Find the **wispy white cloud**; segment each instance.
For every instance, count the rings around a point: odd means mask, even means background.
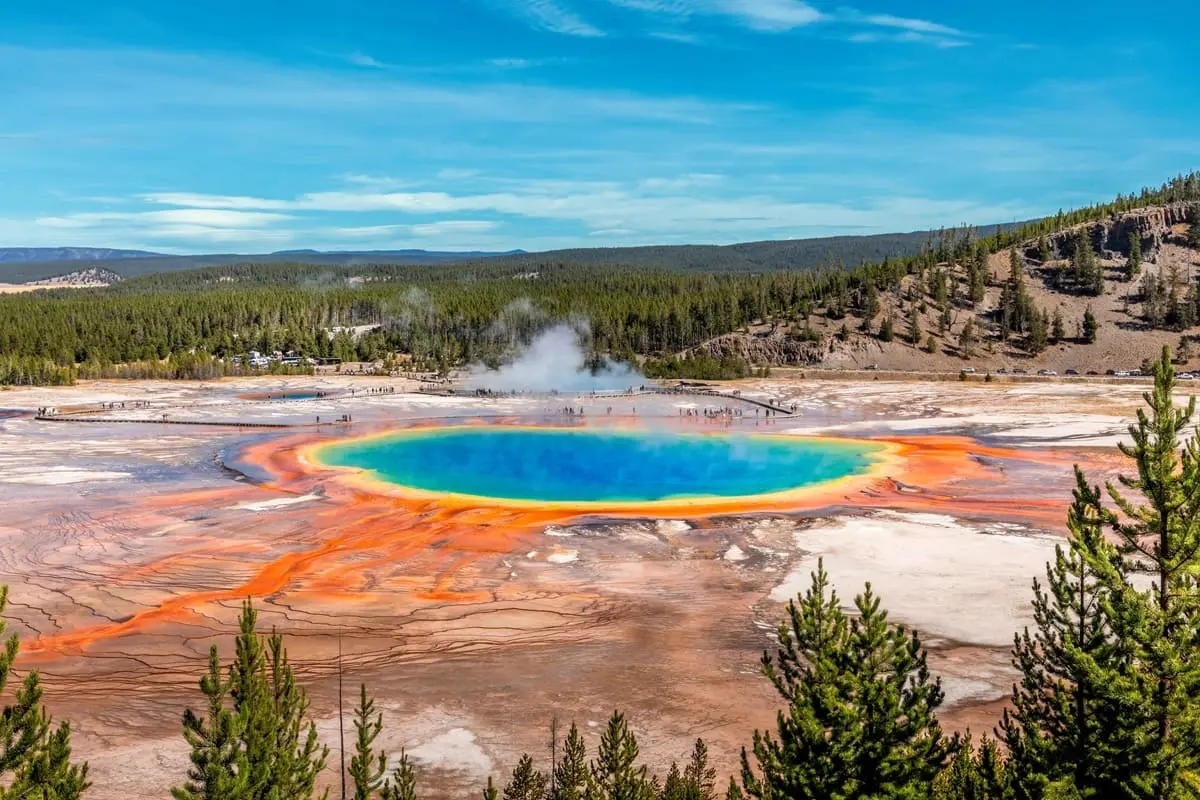
[[[129,222],[153,225],[190,225],[214,227],[252,227],[263,226],[292,219],[291,215],[253,211],[231,210],[209,207],[138,212],[84,212],[60,216],[45,217],[35,220],[37,224],[51,227],[68,228],[87,228],[100,226],[114,222]],[[256,208],[263,208],[260,201]]]
[[[874,31],[862,31],[846,37],[847,41],[855,43],[876,43],[887,42],[924,44],[943,49],[949,49],[968,46],[969,42],[963,39],[921,33],[914,31],[905,31],[897,33]]]
[[[581,16],[555,0],[493,0],[506,10],[524,19],[534,27],[551,32],[580,37],[601,37],[605,35],[603,31],[584,20]]]
[[[679,30],[677,26],[696,16],[720,16],[732,19],[745,28],[763,33],[781,33],[820,23],[846,24],[861,27],[897,30],[905,33],[890,34],[859,32],[846,38],[854,42],[881,41],[916,42],[942,47],[961,46],[969,35],[958,29],[931,21],[888,14],[869,14],[845,7],[834,12],[824,12],[804,0],[607,0],[611,5],[669,18],[677,27],[664,32],[653,29],[646,32],[650,36],[697,43],[691,33]]]
[[[256,201],[261,209],[287,207],[292,213],[381,214],[423,217],[469,213],[573,223],[588,231],[626,231],[649,242],[686,236],[699,241],[732,241],[755,237],[812,235],[813,231],[912,229],[950,220],[993,221],[1029,212],[1021,206],[981,206],[967,202],[905,197],[880,198],[859,208],[830,203],[787,200],[769,196],[696,189],[720,183],[714,176],[683,176],[678,179],[623,184],[614,182],[558,182],[552,187],[536,180],[510,191],[490,193],[330,191],[312,192],[289,200],[262,198]],[[494,230],[495,220],[446,220],[405,223],[405,230],[413,236],[471,235]],[[185,200],[198,207],[227,205],[229,197],[178,193],[159,198],[160,202]],[[367,226],[361,236],[398,228]]]
[[[781,32],[822,21],[826,16],[811,5],[801,0],[608,0],[612,5],[658,15],[664,15],[682,20],[696,15],[721,16],[732,18],[749,29],[767,32]],[[662,38],[667,38],[658,33],[651,33]]]
[[[865,23],[876,26],[901,29],[921,33],[951,36],[965,36],[964,32],[952,27],[920,19],[900,17],[888,14],[871,14],[861,17]]]
[[[347,55],[346,60],[353,65],[368,68],[380,69],[387,68],[388,65],[367,54],[360,52],[355,52]]]

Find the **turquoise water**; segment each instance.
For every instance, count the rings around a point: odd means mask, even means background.
[[[631,431],[465,427],[401,433],[388,437],[329,445],[321,450],[318,457],[328,465],[367,469],[379,480],[427,491],[507,499],[561,502],[644,502],[695,496],[730,497],[763,494],[807,486],[863,472],[880,448],[868,443],[770,436],[673,434]]]

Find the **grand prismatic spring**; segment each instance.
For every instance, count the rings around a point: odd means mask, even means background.
[[[77,752],[92,763],[97,798],[163,795],[187,766],[179,714],[200,701],[196,685],[213,642],[228,656],[238,605],[253,596],[265,625],[287,633],[290,656],[310,692],[323,738],[336,745],[338,652],[348,687],[368,683],[385,713],[384,747],[412,755],[433,794],[472,791],[526,750],[541,753],[550,717],[578,721],[594,747],[598,724],[617,706],[628,708],[650,764],[677,756],[703,735],[720,770],[729,770],[753,729],[771,725],[778,700],[756,667],[786,606],[822,556],[842,597],[849,600],[869,579],[896,621],[919,628],[947,690],[946,726],[987,730],[1013,679],[1007,649],[1029,617],[1030,584],[1060,541],[1076,462],[1098,483],[1126,467],[1115,446],[1139,401],[1140,385],[756,381],[722,387],[724,396],[678,394],[446,396],[418,393],[411,382],[328,377],[208,383],[96,383],[70,388],[13,390],[0,399],[0,524],[14,626],[23,637],[22,666],[41,670],[53,714],[71,720]],[[35,418],[47,406],[58,411],[53,420]]]
[[[626,503],[631,505],[692,498],[735,498],[794,491],[867,472],[883,447],[863,441],[715,434],[684,434],[650,430],[527,428],[491,426],[418,430],[319,447],[315,457],[324,464],[360,469],[376,480],[433,495],[448,494],[498,500],[561,504]]]

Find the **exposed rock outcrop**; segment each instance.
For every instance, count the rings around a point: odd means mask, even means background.
[[[1093,248],[1101,257],[1114,259],[1126,256],[1129,252],[1131,238],[1136,235],[1141,241],[1143,260],[1150,263],[1156,263],[1161,246],[1172,234],[1172,227],[1189,221],[1189,208],[1187,204],[1178,203],[1169,205],[1139,209],[1112,216],[1105,220],[1062,231],[1046,237],[1052,259],[1066,259],[1071,257],[1078,232],[1083,229],[1091,239]],[[1027,244],[1025,252],[1026,258],[1036,262],[1040,258],[1038,241]]]
[[[702,354],[713,358],[734,357],[753,365],[808,366],[834,361],[855,363],[861,359],[869,359],[871,352],[880,350],[875,340],[855,336],[845,343],[836,337],[823,336],[819,342],[796,336],[781,327],[759,332],[735,332],[716,337],[690,350],[688,354]]]

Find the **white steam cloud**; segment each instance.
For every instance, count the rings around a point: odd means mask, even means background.
[[[482,365],[473,365],[466,383],[466,388],[507,391],[547,392],[551,391],[570,392],[612,390],[625,389],[645,382],[645,378],[630,365],[612,361],[605,357],[591,363],[581,342],[581,333],[569,325],[561,324],[541,332],[511,360],[497,369],[489,369]]]

